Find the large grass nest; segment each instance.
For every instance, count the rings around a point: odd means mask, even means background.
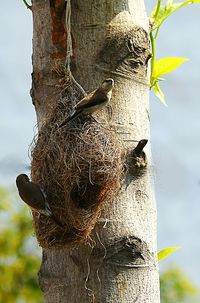
[[[33,215],[37,239],[42,247],[63,247],[67,245],[75,245],[87,240],[98,218],[103,207],[116,196],[120,185],[120,178],[122,171],[121,147],[117,139],[116,133],[106,125],[95,121],[91,116],[82,116],[71,121],[63,127],[59,128],[59,124],[69,115],[75,103],[83,97],[78,90],[69,86],[64,89],[56,106],[49,116],[46,123],[41,129],[34,143],[32,154],[32,180],[40,185],[46,193],[48,202],[56,219],[63,224],[63,228],[56,224],[52,218],[48,218],[43,215],[37,216],[34,212]]]

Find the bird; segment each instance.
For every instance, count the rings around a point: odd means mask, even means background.
[[[91,114],[96,111],[100,109],[110,101],[112,93],[112,90],[114,86],[114,80],[110,78],[103,81],[101,85],[95,90],[90,93],[80,100],[76,105],[72,114],[59,125],[59,128],[65,125],[70,121],[82,114]]]
[[[37,184],[29,180],[29,177],[25,174],[21,174],[16,177],[16,183],[18,190],[19,195],[22,200],[34,211],[44,215],[48,217],[51,217],[58,225],[62,227],[63,225],[57,220],[53,214],[51,209],[47,201],[47,197],[46,194],[42,188]]]
[[[132,157],[133,157],[135,163],[135,167],[140,168],[145,168],[147,165],[147,160],[145,152],[144,153],[143,149],[146,145],[148,142],[148,140],[146,139],[142,139],[142,141],[141,139],[135,148],[132,153]]]

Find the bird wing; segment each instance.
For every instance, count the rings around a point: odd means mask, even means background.
[[[30,182],[31,188],[29,185],[30,202],[34,204],[36,208],[41,209],[45,209],[46,199],[45,195],[44,194],[39,185],[35,184],[32,182]]]
[[[92,92],[87,95],[83,98],[77,103],[75,108],[78,109],[83,108],[81,107],[85,107],[83,106],[88,103],[88,102],[92,97],[95,93],[96,91],[96,90]]]
[[[107,101],[107,96],[106,94],[102,92],[97,89],[86,96],[81,100],[77,103],[76,108],[76,110],[81,110],[87,108],[93,107],[93,106],[101,104]]]

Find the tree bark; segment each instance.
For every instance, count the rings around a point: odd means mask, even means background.
[[[39,281],[45,297],[46,302],[68,302],[73,303],[77,302],[118,303],[132,302],[159,303],[159,290],[156,245],[156,209],[149,170],[150,164],[150,143],[145,150],[148,160],[147,169],[139,169],[143,173],[136,173],[135,164],[129,158],[127,171],[117,198],[105,207],[92,233],[93,245],[82,245],[75,249],[64,248],[59,250],[49,249],[43,249],[43,256],[41,268],[39,274]],[[127,154],[131,154],[136,145],[132,140],[150,139],[149,128],[149,89],[147,71],[147,64],[149,57],[148,23],[143,0],[73,0],[72,5],[72,20],[71,24],[74,52],[71,67],[72,72],[76,80],[89,92],[99,85],[102,80],[110,77],[115,80],[115,87],[112,98],[112,117],[110,124],[119,132],[119,139],[123,144]],[[61,77],[56,67],[64,64],[66,53],[65,0],[44,1],[32,0],[33,22],[33,73],[32,96],[37,115],[39,129],[45,122],[48,111],[54,107],[59,97]],[[98,114],[107,118],[105,110]],[[129,168],[133,165],[133,171]]]

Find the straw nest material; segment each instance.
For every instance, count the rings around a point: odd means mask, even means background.
[[[58,226],[53,219],[33,213],[34,223],[36,234],[39,244],[43,247],[52,247],[56,248],[68,245],[75,245],[86,240],[94,226],[100,214],[101,209],[112,199],[113,200],[119,188],[120,176],[122,171],[121,148],[114,131],[109,129],[108,125],[103,124],[96,122],[91,116],[82,116],[71,121],[63,127],[59,128],[59,124],[69,115],[75,103],[82,98],[77,89],[66,87],[63,91],[57,105],[48,118],[46,124],[42,127],[34,144],[32,155],[32,180],[37,183],[43,188],[47,195],[47,200],[51,208],[56,219],[62,223],[63,227]]]

